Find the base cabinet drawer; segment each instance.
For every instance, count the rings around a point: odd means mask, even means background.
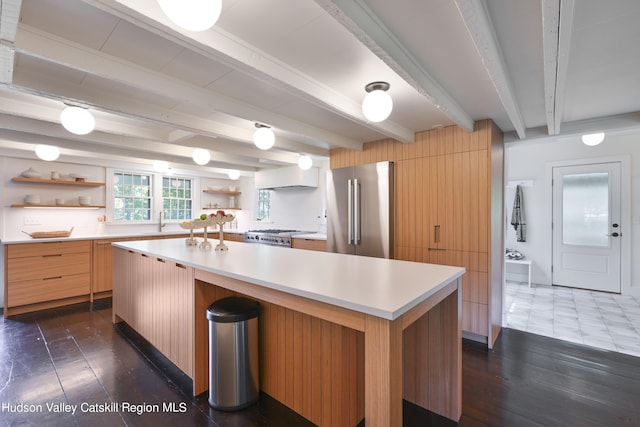
[[[72,297],[89,294],[90,288],[90,274],[82,274],[45,279],[28,280],[15,282],[9,282],[7,292],[7,299],[8,307],[14,307]]]
[[[326,241],[324,240],[309,239],[299,238],[292,238],[292,248],[312,250],[321,251],[326,251]]]
[[[8,267],[7,276],[9,282],[40,279],[47,279],[78,274],[90,273],[90,251],[83,253],[69,253],[21,258],[10,258],[8,261]]]
[[[87,240],[82,240],[78,241],[69,241],[47,242],[30,243],[10,245],[7,246],[7,256],[9,259],[13,258],[36,257],[50,255],[55,255],[67,253],[75,253],[90,252],[91,248],[91,242]]]

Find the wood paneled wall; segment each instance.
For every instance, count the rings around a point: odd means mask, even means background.
[[[331,169],[381,161],[395,161],[395,210],[394,247],[396,259],[460,266],[467,270],[463,280],[463,330],[485,337],[491,347],[500,330],[502,306],[503,246],[503,134],[491,120],[477,121],[474,132],[468,132],[457,126],[453,126],[417,133],[415,143],[409,144],[389,139],[367,143],[362,151],[339,148],[330,151],[330,165]]]
[[[120,319],[125,321],[170,360],[189,376],[193,376],[193,338],[194,276],[193,269],[173,262],[113,247],[113,260],[114,264],[113,277],[118,289],[113,298],[113,308],[114,322]]]
[[[260,299],[261,313],[259,322],[260,372],[260,389],[317,425],[326,426],[356,426],[364,417],[364,367],[361,362],[364,358],[364,336],[361,332],[264,301]],[[205,313],[208,306],[218,299],[240,294],[196,279],[196,314]],[[208,373],[207,349],[203,347],[208,341],[208,325],[204,315],[196,315],[196,326],[195,351],[197,371]]]

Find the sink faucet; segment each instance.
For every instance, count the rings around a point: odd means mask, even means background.
[[[165,225],[167,224],[163,224],[162,220],[163,220],[164,211],[160,211],[159,216],[159,224],[158,231],[161,232],[163,227],[167,226]]]

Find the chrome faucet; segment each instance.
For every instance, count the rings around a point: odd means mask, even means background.
[[[162,219],[163,219],[164,211],[160,211],[159,216],[159,226],[158,231],[161,232],[163,227],[167,226],[165,225],[167,224],[163,224]]]

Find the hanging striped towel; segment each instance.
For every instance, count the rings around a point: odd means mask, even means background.
[[[511,220],[511,224],[516,231],[517,239],[518,242],[526,242],[526,222],[524,210],[524,199],[522,189],[520,185],[517,185],[516,190],[514,201]]]

